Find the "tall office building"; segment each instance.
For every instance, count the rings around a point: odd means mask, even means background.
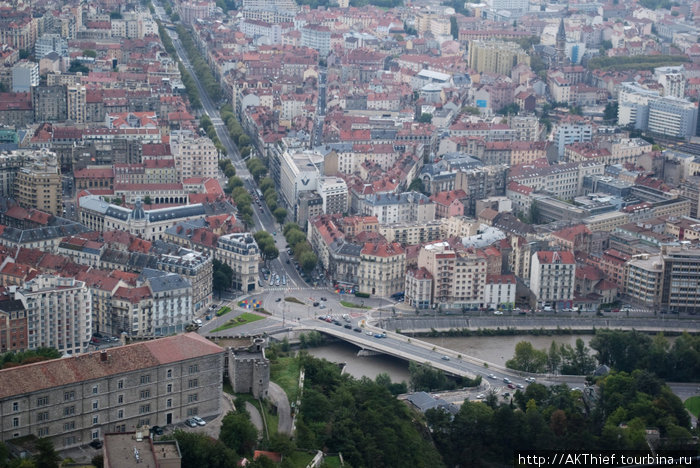
[[[62,181],[60,167],[57,160],[56,154],[45,150],[41,150],[30,155],[29,159],[17,173],[15,179],[15,198],[18,204],[26,208],[32,208],[56,215],[62,214]]]
[[[530,64],[530,58],[526,52],[516,43],[512,42],[492,41],[473,40],[469,42],[469,66],[473,69],[480,73],[487,72],[500,74],[510,76],[511,70],[517,65],[521,63]]]
[[[81,84],[75,84],[67,86],[67,91],[68,119],[77,124],[81,124],[85,123],[86,117],[86,87]]]

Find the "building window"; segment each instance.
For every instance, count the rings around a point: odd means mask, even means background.
[[[92,403],[92,408],[93,410],[97,410],[98,408],[98,400],[94,400]]]
[[[167,399],[166,403],[166,407],[169,408],[173,407],[172,406],[172,399]]]
[[[172,369],[168,369],[167,372],[167,378],[172,378]]]
[[[97,425],[99,420],[99,416],[98,415],[94,415],[92,419],[92,423],[93,425]]]
[[[12,407],[12,411],[14,412],[18,412],[19,410],[19,402],[13,402]]]
[[[199,412],[197,407],[191,407],[193,408],[188,408],[187,413],[188,416],[193,416],[198,415]]]
[[[73,445],[76,443],[76,436],[70,436],[64,438],[64,446],[68,446]]]
[[[75,391],[66,391],[68,392],[64,392],[64,401],[71,401],[75,399]]]
[[[75,414],[75,406],[66,406],[68,407],[64,407],[64,416],[67,416]]]
[[[189,366],[189,374],[198,373],[198,365],[196,364]]]
[[[118,396],[118,403],[121,404],[123,403],[123,395],[121,394],[119,395]]]
[[[166,390],[167,393],[171,393],[172,391],[172,384],[168,384]]]
[[[148,426],[150,425],[150,420],[149,418],[145,418],[143,419],[139,419],[138,421],[138,425],[139,427]]]
[[[46,412],[41,412],[37,414],[37,421],[39,422],[46,421],[49,419],[49,415],[48,411],[44,411]]]
[[[93,394],[97,394],[98,392],[98,385],[96,385],[92,387],[92,392]]]
[[[139,414],[143,414],[151,412],[150,411],[150,404],[144,404],[146,405],[141,405],[139,408]]]
[[[118,383],[118,389],[123,389],[124,385],[124,381],[123,380],[119,380]]]
[[[145,399],[150,398],[150,390],[144,390],[140,391],[140,399]]]
[[[94,440],[99,438],[99,431],[96,430],[91,433],[91,438]]]
[[[150,374],[145,374],[147,375],[142,375],[140,378],[140,384],[146,384],[150,383]]]
[[[65,431],[67,431],[75,429],[75,421],[64,422],[63,429]]]
[[[20,423],[19,424],[19,419],[18,417],[14,417],[13,420],[13,427],[19,427]]]
[[[188,403],[198,402],[198,394],[196,393],[192,394],[189,394],[188,397]]]
[[[194,388],[198,387],[198,379],[190,379],[188,382],[188,388]]]
[[[119,409],[118,412],[118,418],[121,419],[124,417],[124,411],[123,409]]]
[[[39,397],[37,400],[37,406],[44,406],[48,405],[49,401],[49,397],[47,396],[42,396],[44,397]]]
[[[49,435],[49,432],[48,427],[41,427],[43,428],[39,428],[37,432],[38,437],[45,437]]]

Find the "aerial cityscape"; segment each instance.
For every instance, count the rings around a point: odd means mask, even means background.
[[[235,0],[0,0],[0,468],[107,467],[353,467],[700,466],[700,351],[700,1],[685,0]]]

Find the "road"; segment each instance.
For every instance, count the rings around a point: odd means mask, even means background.
[[[236,170],[236,175],[243,180],[246,188],[250,193],[254,193],[258,186],[246,166],[236,146],[231,138],[217,106],[210,98],[194,70],[177,34],[167,29],[166,30],[172,41],[179,59],[190,73],[198,89],[204,113],[210,118],[218,136],[227,151],[227,155]],[[286,242],[283,236],[281,227],[276,221],[263,201],[262,206],[253,203],[253,214],[254,226],[250,231],[264,230],[274,235],[276,246],[280,252],[280,256],[276,260],[268,261],[267,268],[281,275],[286,275],[288,286],[293,287],[301,287],[307,285],[291,262],[287,264],[289,257],[286,252]],[[158,1],[154,1],[154,6],[159,20],[164,21],[165,13]],[[222,174],[220,180],[222,186],[226,185],[227,180]]]

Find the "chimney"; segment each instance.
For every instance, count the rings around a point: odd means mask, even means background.
[[[100,352],[100,361],[103,362],[107,362],[108,358],[108,356],[105,349]]]

